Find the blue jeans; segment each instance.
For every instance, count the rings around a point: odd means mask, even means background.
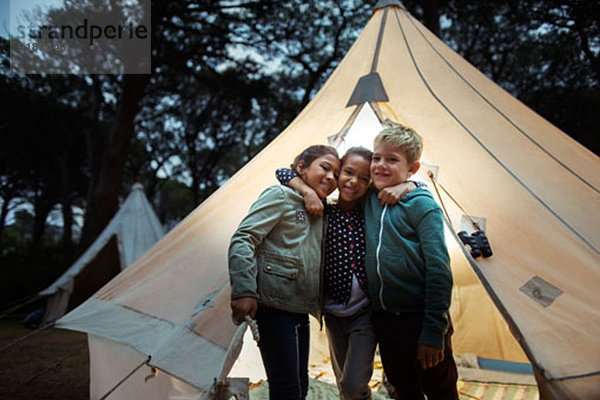
[[[309,339],[310,335],[308,314],[300,314],[259,306],[256,318],[260,335],[259,346],[269,385],[269,400],[304,400],[308,391],[308,369]]]

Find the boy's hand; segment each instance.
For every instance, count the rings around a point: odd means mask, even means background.
[[[408,193],[417,188],[416,183],[412,182],[404,182],[399,184],[381,189],[378,195],[382,205],[389,204],[387,205],[395,204],[399,201],[402,196]]]
[[[230,305],[233,313],[233,317],[235,321],[238,325],[243,322],[246,315],[250,315],[254,319],[258,308],[257,299],[253,297],[242,297],[231,301]]]
[[[425,369],[434,367],[438,364],[443,361],[444,357],[443,349],[439,349],[435,347],[419,344],[417,351],[417,357],[420,362],[422,368]]]

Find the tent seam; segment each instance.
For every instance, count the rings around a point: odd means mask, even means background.
[[[430,93],[437,101],[460,126],[487,152],[490,157],[494,160],[511,176],[533,197],[560,222],[565,226],[597,254],[600,254],[600,250],[599,250],[546,203],[531,189],[494,154],[484,145],[481,141],[449,108],[437,95],[433,90],[423,75],[415,59],[412,51],[397,13],[395,13],[396,19],[414,66],[418,74]]]
[[[371,73],[376,72],[383,39],[383,34],[385,27],[389,10],[389,8],[385,8],[380,25],[379,30],[375,51],[371,67]]]
[[[460,74],[438,50],[434,46],[414,22],[412,18],[409,18],[410,21],[430,47],[444,62],[456,75],[478,95],[492,108],[523,135],[531,141],[535,145],[560,165],[597,193],[600,193],[600,190],[590,183],[548,151],[539,143],[534,139],[503,112],[497,107],[480,92],[464,77]]]

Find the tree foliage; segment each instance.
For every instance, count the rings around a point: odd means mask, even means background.
[[[1,189],[3,198],[3,206],[9,206],[12,200],[27,201],[33,208],[35,218],[32,235],[32,244],[34,249],[38,249],[45,229],[46,218],[56,204],[71,205],[75,198],[85,193],[83,170],[84,160],[84,143],[83,136],[79,130],[84,121],[71,107],[61,102],[56,102],[55,93],[47,90],[48,86],[35,75],[19,81],[13,81],[5,79],[0,82],[0,94],[11,101],[1,111],[4,123],[2,127],[2,146],[0,162]],[[70,246],[70,238],[64,237],[64,246]],[[60,89],[57,84],[56,91]]]
[[[595,132],[600,120],[597,113],[591,111],[600,107],[600,25],[600,6],[597,2],[577,1],[516,1],[474,2],[454,0],[448,1],[443,15],[450,25],[442,29],[442,38],[460,54],[500,85],[564,131],[596,153],[600,155],[600,143]]]

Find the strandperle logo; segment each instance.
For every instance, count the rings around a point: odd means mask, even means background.
[[[34,40],[63,40],[84,39],[89,40],[89,44],[93,46],[95,40],[102,39],[144,39],[148,38],[148,28],[144,25],[135,25],[132,23],[120,25],[107,25],[103,26],[89,23],[87,18],[83,20],[82,24],[74,26],[69,24],[57,26],[51,25],[31,26],[27,27],[22,25],[17,26],[17,30],[20,34],[20,38],[24,43],[27,39]]]
[[[11,6],[10,47],[10,67],[12,72],[27,74],[151,74],[151,0],[107,0],[72,2],[64,2],[62,6],[52,7],[43,10],[34,6],[23,9],[21,1],[12,0]]]

